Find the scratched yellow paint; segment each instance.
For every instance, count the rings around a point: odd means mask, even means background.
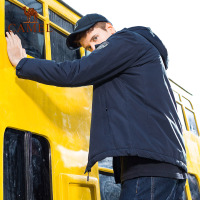
[[[87,183],[87,174],[84,174],[88,156],[91,114],[92,96],[92,86],[75,88],[67,88],[44,85],[36,82],[17,78],[15,70],[10,63],[6,51],[6,47],[4,17],[4,0],[0,2],[0,40],[1,44],[0,61],[0,137],[0,199],[3,200],[3,138],[6,127],[10,127],[26,131],[30,131],[45,137],[49,141],[51,150],[52,178],[53,199],[58,200],[65,199],[65,197],[75,200],[84,199],[82,200],[96,199],[100,199],[100,194],[98,181],[98,169],[96,164],[90,174],[90,179]],[[57,1],[55,0],[40,0],[43,5],[44,15],[38,18],[45,19],[45,23],[49,23],[48,8],[52,9],[57,13],[74,24],[80,17]],[[46,58],[51,60],[50,41],[49,33],[45,32]],[[21,7],[25,6],[18,1],[12,0],[12,2]],[[81,50],[82,55],[85,53]]]

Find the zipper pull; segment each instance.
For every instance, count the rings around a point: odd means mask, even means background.
[[[89,170],[88,172],[87,181],[89,181]]]

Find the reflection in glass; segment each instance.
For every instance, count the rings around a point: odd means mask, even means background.
[[[26,53],[31,56],[37,58],[45,58],[44,49],[44,35],[42,27],[44,26],[44,22],[38,19],[38,23],[23,23],[27,21],[27,16],[25,15],[23,10],[14,4],[7,1],[5,1],[5,31],[8,31],[10,25],[10,28],[14,33],[18,35],[21,40],[22,44],[22,47],[26,49]],[[30,25],[30,29],[28,28]]]
[[[50,147],[48,141],[44,138],[40,136],[27,132],[18,131],[13,129],[9,129],[7,128],[5,132],[4,139],[4,187],[4,200],[24,200],[28,199],[35,200],[51,200],[51,178],[50,155]]]
[[[199,185],[195,176],[190,174],[188,174],[188,178],[190,190],[191,192],[192,200],[199,200],[200,198],[200,194]]]
[[[71,23],[67,21],[58,15],[54,12],[49,9],[49,17],[50,21],[54,22],[55,24],[61,27],[67,31],[71,33],[74,31],[74,25]]]
[[[121,184],[116,184],[114,178],[111,174],[109,175],[105,175],[101,174],[101,173],[100,171],[99,178],[100,184],[100,188],[101,200],[119,200],[121,189]]]
[[[183,113],[182,106],[178,103],[177,102],[178,115],[182,125],[184,131],[185,129],[186,131],[186,126]]]
[[[57,62],[64,62],[66,60],[72,60],[80,58],[80,51],[78,50],[70,50],[66,45],[66,35],[62,34],[61,32],[57,30],[52,27],[51,26],[51,30],[53,30],[50,34],[51,48],[51,52],[52,60],[55,60]]]
[[[194,115],[195,114],[186,108],[185,111],[186,111],[186,115],[188,120],[190,131],[191,131],[196,135],[198,136],[197,126],[196,123]]]
[[[25,200],[25,173],[24,152],[24,134],[23,132],[11,129],[6,129],[4,136],[4,142],[3,163],[3,171],[4,169],[3,178],[3,184],[4,200]]]
[[[37,12],[38,13],[42,15],[43,13],[42,4],[35,0],[17,0],[30,8],[34,8]]]
[[[50,38],[51,44],[51,52],[52,60],[54,60],[57,62],[63,62],[66,60],[70,60],[79,59],[80,57],[80,51],[78,50],[70,50],[66,45],[66,38],[68,37],[56,29],[52,27],[51,28]],[[74,25],[61,17],[54,12],[49,9],[49,16],[50,20],[67,31],[71,33],[74,31]]]
[[[49,152],[49,146],[48,141],[40,136],[34,135],[32,135],[32,161],[33,189],[33,194],[34,200],[50,200],[50,176],[51,178],[50,171]]]

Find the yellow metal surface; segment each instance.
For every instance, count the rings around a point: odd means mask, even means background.
[[[60,195],[63,194],[63,199],[69,199],[78,200],[82,199],[87,200],[91,199],[96,200],[100,199],[100,194],[98,182],[98,168],[96,164],[91,171],[89,181],[86,181],[87,174],[84,173],[88,157],[90,127],[92,98],[92,86],[75,88],[66,88],[46,85],[28,80],[20,79],[16,76],[16,72],[10,63],[6,51],[6,45],[4,21],[5,16],[4,13],[4,1],[0,1],[0,40],[1,44],[0,63],[0,92],[0,114],[1,118],[0,123],[0,193],[0,199],[3,200],[3,139],[5,130],[8,126],[17,129],[27,131],[38,134],[45,137],[49,141],[51,150],[53,200],[61,200]],[[40,17],[45,23],[49,23],[48,9],[51,8],[64,18],[75,24],[80,17],[55,0],[42,0],[44,15]],[[44,32],[45,40],[46,58],[51,60],[50,37],[50,33]],[[20,7],[24,6],[20,2],[13,0],[11,1]],[[84,55],[83,49],[80,54]],[[66,193],[65,187],[69,189]],[[70,183],[67,185],[63,184]]]
[[[99,169],[100,171],[109,173],[113,174],[114,173],[113,169],[106,168],[102,167],[99,167]]]
[[[70,174],[60,174],[58,182],[59,182],[60,194],[60,200],[66,200],[79,199],[96,200],[100,200],[100,197],[96,195],[99,190],[98,178],[90,177],[90,178],[89,184],[86,177],[85,176]]]
[[[198,182],[198,183],[200,187],[200,137],[197,136],[192,133],[193,132],[188,131],[184,131],[184,138],[186,149],[187,157],[187,161],[188,173],[194,175],[195,175],[196,178]],[[188,182],[187,180],[186,187],[186,193],[187,191],[188,200],[192,200],[190,191]]]
[[[192,133],[188,131],[185,131],[184,133],[184,137],[186,146],[187,156],[187,164],[189,173],[194,174],[196,174],[197,178],[200,174],[200,142],[200,138]]]

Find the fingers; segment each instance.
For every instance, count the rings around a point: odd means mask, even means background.
[[[12,35],[9,34],[9,32],[6,32],[7,38],[7,40],[11,46],[13,43],[13,39]]]
[[[15,36],[17,42],[20,47],[22,47],[21,40],[16,33]]]
[[[16,43],[20,46],[21,46],[21,42],[18,41],[20,40],[17,35],[15,35],[11,30],[11,33],[10,34],[13,40],[13,43],[16,44]]]
[[[18,63],[22,58],[27,57],[25,50],[22,47],[20,38],[12,32],[6,32],[7,38],[6,36],[7,45],[7,49],[8,57],[10,61],[13,66],[17,66]]]
[[[6,32],[7,38],[6,39],[9,45],[16,45],[20,47],[21,49],[22,47],[21,41],[20,38],[16,35],[18,34],[14,34],[11,30],[10,34],[9,32]]]

